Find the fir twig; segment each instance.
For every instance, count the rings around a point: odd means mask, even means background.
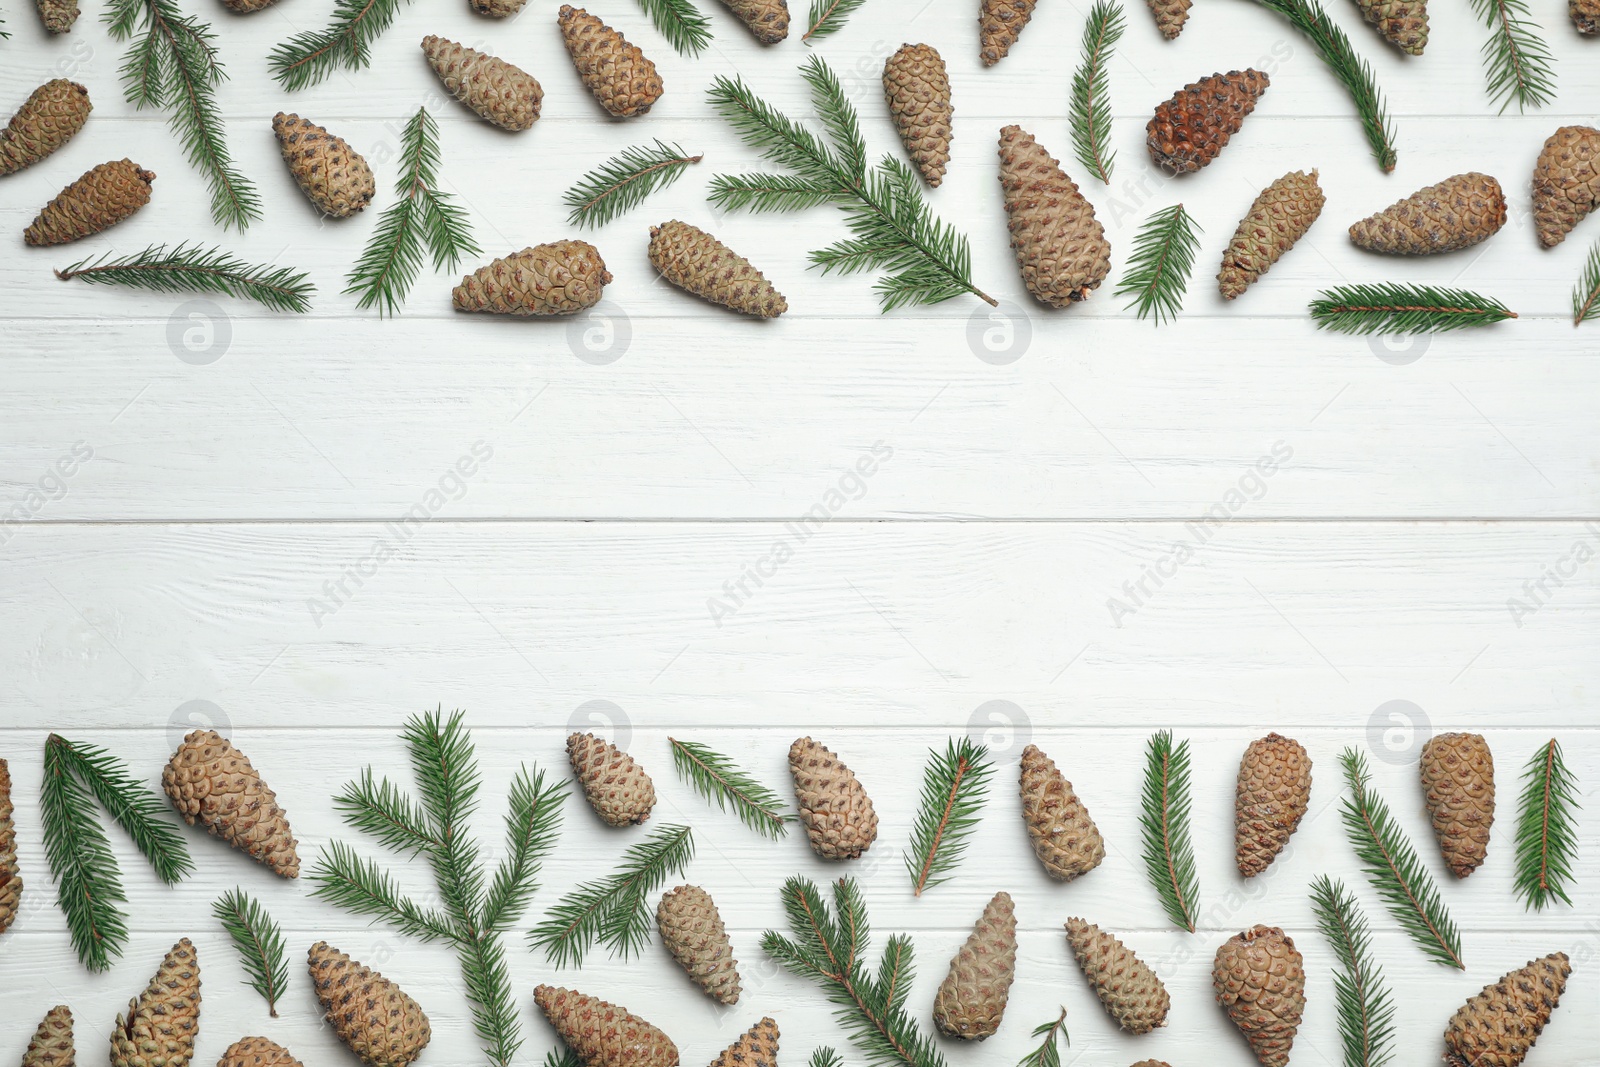
[[[250,980],[248,984],[267,1001],[270,1017],[277,1018],[276,1004],[286,988],[288,980],[288,966],[285,945],[280,927],[257,901],[248,896],[242,889],[238,888],[221,896],[214,904],[213,911],[236,946]]]
[[[701,161],[702,155],[689,155],[680,147],[657,139],[654,146],[633,146],[584,175],[564,196],[563,203],[571,209],[568,218],[569,223],[581,227],[598,227],[639,205],[651,194],[676,182],[690,165]]]
[[[1388,283],[1371,285],[1354,285],[1337,287],[1324,292],[1310,304],[1310,314],[1319,327],[1337,332],[1357,334],[1398,334],[1439,332],[1482,326],[1519,317],[1496,300],[1467,290]]]
[[[1573,309],[1574,325],[1600,317],[1600,242],[1597,242],[1588,259],[1582,276],[1573,294]]]
[[[300,33],[279,44],[270,55],[269,64],[275,78],[284,89],[292,91],[315,85],[340,69],[359,70],[369,65],[372,44],[392,23],[405,0],[336,0],[333,16],[328,26],[321,30]]]
[[[1529,106],[1540,107],[1555,99],[1554,57],[1544,39],[1542,28],[1533,20],[1526,0],[1472,0],[1473,9],[1491,32],[1481,51],[1487,75],[1487,92],[1492,101],[1499,101],[1501,114],[1515,101],[1522,112]]]
[[[569,790],[565,780],[546,784],[544,772],[538,769],[530,776],[525,768],[520,768],[511,788],[506,823],[506,854],[497,869],[485,903],[482,926],[485,931],[497,933],[508,929],[523,912],[537,889],[534,879],[559,836],[562,818],[562,806]]]
[[[842,29],[849,16],[862,6],[865,0],[812,0],[807,20],[808,28],[802,36],[802,41],[810,46],[816,41],[824,39]]]
[[[1141,803],[1141,821],[1144,859],[1148,875],[1170,920],[1180,927],[1194,933],[1198,911],[1198,884],[1189,826],[1191,808],[1189,750],[1187,740],[1175,744],[1171,731],[1161,731],[1150,737],[1147,748],[1147,759]]]
[[[813,1051],[809,1061],[810,1067],[843,1067],[844,1061],[837,1051],[827,1046],[822,1046]]]
[[[1527,908],[1538,910],[1558,900],[1571,905],[1565,886],[1572,880],[1578,845],[1575,811],[1579,808],[1577,779],[1565,764],[1559,743],[1554,738],[1539,748],[1524,769],[1524,786],[1520,801],[1516,837],[1515,889]]]
[[[209,292],[254,300],[279,311],[308,312],[314,287],[304,274],[291,269],[249,264],[218,248],[206,249],[181,243],[168,252],[166,245],[155,245],[119,259],[112,259],[110,254],[82,260],[54,273],[61,280],[79,279],[91,284],[111,284],[165,292]]]
[[[311,895],[354,913],[383,919],[400,932],[424,941],[455,940],[456,932],[448,917],[438,910],[421,906],[402,894],[393,878],[373,861],[362,858],[343,842],[335,840],[326,845],[308,879],[316,886]]]
[[[547,1055],[545,1062],[545,1067],[586,1067],[585,1061],[574,1052],[563,1046],[556,1049],[552,1049]]]
[[[916,895],[947,880],[964,853],[987,795],[988,781],[993,769],[987,748],[966,738],[949,741],[944,753],[930,752],[930,760],[925,769],[919,811],[914,826],[911,847],[904,858]]]
[[[122,762],[103,749],[88,744],[72,742],[53,734],[47,744],[56,746],[59,762],[84,783],[105,811],[125,830],[156,873],[166,884],[175,885],[195,869],[183,837],[176,825],[166,819],[170,809],[163,799],[130,775]]]
[[[70,742],[52,733],[45,743],[41,795],[42,828],[47,860],[58,888],[58,902],[64,914],[74,948],[85,967],[94,972],[107,970],[127,942],[126,916],[117,905],[126,902],[117,862],[95,813],[93,799],[71,769],[68,753]]]
[[[1311,895],[1320,930],[1329,942],[1337,962],[1335,977],[1336,999],[1342,1045],[1344,1050],[1343,1067],[1381,1067],[1393,1057],[1395,1006],[1372,951],[1370,928],[1353,894],[1341,883],[1322,875],[1312,886]]]
[[[650,18],[655,26],[680,54],[696,56],[709,44],[713,37],[710,22],[695,6],[691,0],[638,0],[639,6]]]
[[[1147,218],[1136,235],[1127,270],[1115,293],[1130,296],[1127,307],[1136,307],[1140,320],[1153,315],[1157,324],[1178,315],[1192,270],[1201,228],[1179,203],[1171,208],[1157,211]]]
[[[1018,1067],[1061,1067],[1061,1054],[1058,1040],[1070,1047],[1070,1038],[1065,1025],[1067,1010],[1062,1006],[1057,1019],[1038,1025],[1033,1031],[1033,1037],[1042,1038],[1041,1044],[1032,1050],[1019,1061]]]
[[[1073,77],[1070,119],[1075,153],[1080,165],[1108,185],[1116,154],[1109,148],[1112,132],[1112,112],[1109,96],[1108,65],[1124,30],[1124,14],[1121,5],[1110,0],[1097,0],[1088,16],[1081,43],[1082,60]]]
[[[786,836],[789,824],[794,818],[778,794],[754,778],[727,757],[703,744],[668,738],[677,772],[709,801],[715,801],[722,812],[732,809],[744,824],[763,836],[774,838]]]

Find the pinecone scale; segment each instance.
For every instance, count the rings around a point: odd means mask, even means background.
[[[1450,1067],[1519,1067],[1544,1030],[1560,1000],[1572,969],[1567,954],[1559,952],[1530,962],[1521,969],[1510,972],[1469,999],[1450,1019],[1445,1034],[1445,1063]]]
[[[725,1006],[737,1004],[741,992],[741,984],[730,940],[719,912],[711,896],[699,886],[683,885],[665,894],[658,905],[656,916],[662,938],[672,956],[701,989]]]
[[[1158,107],[1147,125],[1147,146],[1153,162],[1162,169],[1174,175],[1198,171],[1212,162],[1242,125],[1270,84],[1268,74],[1254,69],[1215,74],[1185,87]]]
[[[1058,881],[1069,882],[1098,867],[1105,857],[1104,842],[1093,820],[1067,780],[1050,757],[1030,743],[1023,751],[1020,763],[1020,788],[1023,816],[1033,850],[1049,875]]]
[[[188,938],[182,938],[168,952],[144,991],[130,1005],[126,1015],[118,1014],[110,1043],[110,1067],[189,1067],[193,1057],[201,1005],[200,972],[194,945]]]
[[[1106,279],[1110,269],[1110,247],[1092,206],[1057,162],[1027,132],[1012,124],[999,132],[1000,175],[1011,240],[1025,286],[1035,298],[1052,307],[1066,307],[1083,300]]]
[[[544,90],[532,75],[505,61],[434,35],[422,39],[422,48],[429,65],[451,95],[491,124],[510,131],[522,131],[530,128],[540,115]]]
[[[1311,784],[1311,761],[1305,749],[1297,742],[1274,732],[1251,743],[1241,759],[1236,788],[1236,865],[1243,876],[1252,877],[1266,870],[1285,847],[1308,809]]]
[[[952,117],[953,113],[950,83],[946,66],[937,50],[926,44],[906,44],[886,60],[882,80],[892,120],[909,155],[928,184],[934,188],[940,185],[951,157]]]
[[[0,176],[8,175],[40,161],[60,148],[83,127],[92,109],[87,88],[81,84],[63,79],[53,79],[36,89],[11,118],[6,128],[0,132]]]
[[[612,277],[596,247],[582,240],[564,240],[531,247],[496,260],[465,277],[452,293],[453,307],[460,311],[505,314],[523,317],[541,317],[576,314],[597,304]]]
[[[278,805],[276,796],[243,753],[214,731],[198,729],[188,734],[163,771],[163,789],[189,825],[201,824],[205,829],[285,878],[297,878],[300,869],[296,843],[283,808]]]
[[[656,801],[652,778],[629,755],[593,733],[572,733],[566,741],[569,761],[588,801],[602,820],[609,826],[618,827],[640,824],[647,821]]]
[[[1263,1067],[1286,1067],[1305,1006],[1305,979],[1302,956],[1282,929],[1260,925],[1235,935],[1220,947],[1214,960],[1213,979],[1217,1000],[1244,1036]]]
[[[951,962],[949,970],[936,994],[933,1015],[937,1027],[945,1036],[967,1040],[982,1040],[996,1033],[1002,1021],[1015,975],[1017,950],[1016,923],[1013,901],[1007,892],[998,892],[988,903],[968,938]]]
[[[1351,241],[1359,247],[1372,252],[1403,255],[1425,255],[1456,250],[1477,244],[1496,234],[1507,219],[1507,203],[1500,185],[1495,178],[1476,172],[1460,174],[1423,189],[1350,227]]]
[[[49,1010],[37,1028],[22,1058],[22,1067],[74,1067],[75,1061],[74,1022],[70,1008],[65,1005],[58,1005]]]
[[[1318,171],[1309,173],[1294,171],[1275,181],[1259,194],[1237,228],[1224,255],[1218,278],[1221,295],[1228,300],[1235,299],[1264,274],[1304,236],[1323,210],[1325,197],[1318,181]]]
[[[647,113],[664,92],[663,82],[655,66],[638,47],[630,43],[617,31],[583,9],[564,4],[559,11],[558,21],[565,46],[584,84],[608,113],[617,118],[631,118]]]
[[[652,265],[669,283],[692,294],[740,313],[762,318],[774,318],[788,310],[787,302],[759,270],[710,234],[692,225],[674,220],[651,229],[648,254]]]
[[[324,215],[336,218],[347,218],[364,209],[376,194],[374,177],[366,161],[341,138],[330,133],[323,127],[294,114],[279,112],[273,118],[273,131],[279,141],[282,155],[300,189]]]
[[[1565,126],[1557,130],[1544,144],[1534,170],[1532,189],[1535,227],[1542,246],[1550,248],[1560,244],[1583,218],[1600,206],[1600,129],[1582,126]]]
[[[1578,32],[1587,35],[1600,35],[1600,0],[1569,0],[1569,15]]]
[[[1159,977],[1116,937],[1075,916],[1065,923],[1068,942],[1079,965],[1108,1014],[1129,1034],[1143,1034],[1165,1025],[1171,998]]]
[[[667,1035],[651,1024],[618,1006],[591,996],[563,988],[541,985],[534,990],[535,1001],[567,1047],[589,1067],[676,1067],[680,1063],[678,1049]]]
[[[1492,754],[1482,735],[1456,732],[1434,735],[1423,747],[1419,763],[1427,808],[1446,863],[1458,878],[1468,877],[1485,861],[1495,810],[1495,787]]]
[[[71,242],[100,232],[131,216],[150,201],[154,173],[141,168],[127,159],[97,165],[68,186],[44,207],[24,232],[25,244],[37,247]]]
[[[823,859],[854,859],[862,855],[877,838],[878,819],[871,800],[855,775],[831,750],[807,737],[794,741],[789,752],[789,765],[794,784],[799,815],[813,851]]]
[[[415,1060],[432,1038],[431,1024],[419,1005],[396,984],[323,941],[312,945],[308,952],[308,966],[315,993],[335,1034],[369,1067],[403,1067]]]

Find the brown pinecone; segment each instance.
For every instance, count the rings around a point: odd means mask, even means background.
[[[1032,16],[1037,0],[982,0],[979,23],[980,29],[980,57],[985,66],[992,66],[1007,55]]]
[[[589,1067],[677,1067],[680,1061],[677,1048],[667,1035],[651,1024],[618,1006],[588,995],[562,988],[541,984],[534,991],[535,1001],[567,1047]]]
[[[302,192],[325,215],[337,218],[349,217],[364,209],[371,201],[375,193],[374,177],[364,158],[339,137],[331,134],[324,128],[296,115],[278,112],[273,119],[273,130],[280,143],[283,157]]]
[[[543,94],[541,85],[532,75],[501,59],[433,35],[423,37],[422,46],[427,62],[449,93],[488,122],[511,132],[529,129],[540,116]]]
[[[773,319],[788,310],[787,302],[758,269],[708,233],[690,224],[674,220],[652,228],[648,252],[651,263],[668,282],[694,295],[744,314]]]
[[[1495,234],[1507,219],[1506,200],[1498,182],[1490,176],[1470,171],[1423,189],[1350,227],[1350,239],[1359,247],[1372,252],[1406,255],[1421,255],[1451,251],[1477,244]]]
[[[1215,74],[1185,87],[1157,108],[1147,127],[1147,146],[1154,164],[1175,175],[1197,171],[1212,162],[1242,125],[1270,84],[1268,74],[1254,69]]]
[[[1429,29],[1426,0],[1355,0],[1366,20],[1378,30],[1382,36],[1404,52],[1413,55],[1421,55],[1427,43]]]
[[[618,828],[646,822],[656,801],[652,778],[629,755],[592,733],[572,733],[566,741],[569,761],[589,803],[607,825]]]
[[[308,966],[316,995],[337,1036],[369,1067],[403,1067],[415,1060],[431,1039],[431,1024],[419,1005],[393,982],[321,940],[308,949]]]
[[[779,1029],[777,1023],[771,1017],[764,1017],[718,1056],[708,1067],[778,1067]]]
[[[1235,935],[1220,947],[1214,960],[1213,981],[1218,1003],[1223,1006],[1246,1039],[1263,1067],[1286,1067],[1305,1004],[1303,959],[1291,940],[1281,929],[1259,925]]]
[[[37,1028],[22,1059],[22,1067],[75,1067],[75,1049],[72,1012],[67,1005],[58,1005],[49,1010]]]
[[[1318,181],[1318,172],[1314,170],[1309,174],[1300,171],[1290,172],[1274,182],[1260,193],[1239,225],[1224,255],[1218,278],[1221,295],[1228,300],[1235,299],[1264,274],[1304,236],[1323,210],[1325,198]]]
[[[665,894],[657,906],[656,919],[663,941],[674,958],[702,990],[725,1006],[738,1003],[741,990],[740,978],[729,938],[719,912],[710,895],[699,886],[683,885]]]
[[[242,14],[250,14],[272,5],[277,0],[220,0],[231,11]]]
[[[812,850],[823,859],[854,859],[862,855],[877,838],[878,819],[870,799],[852,771],[827,748],[807,736],[793,742],[789,754],[789,765],[798,802],[799,816],[805,827]]]
[[[1569,0],[1569,11],[1572,21],[1579,32],[1586,35],[1600,34],[1600,0]]]
[[[1131,1065],[1134,1067],[1170,1067],[1172,1066],[1164,1061],[1153,1059],[1147,1059]]]
[[[59,35],[70,31],[79,15],[80,11],[77,0],[37,0],[37,8],[42,22],[49,33]]]
[[[723,0],[724,4],[744,23],[762,44],[774,44],[786,40],[790,25],[790,17],[786,0]]]
[[[1146,0],[1158,29],[1166,39],[1173,40],[1179,36],[1188,18],[1192,0]]]
[[[469,7],[477,14],[495,18],[508,18],[520,12],[526,4],[528,0],[468,0]]]
[[[1110,270],[1110,246],[1090,204],[1057,162],[1029,134],[1014,124],[999,131],[1000,176],[1011,241],[1025,286],[1039,301],[1058,308],[1083,300],[1104,281]]]
[[[129,217],[149,202],[155,173],[142,169],[127,159],[98,165],[69,185],[45,206],[24,232],[25,244],[37,247],[65,243],[98,233]]]
[[[982,1040],[996,1033],[1002,1020],[1015,974],[1017,946],[1014,906],[1009,894],[998,891],[987,905],[968,938],[951,962],[948,973],[938,989],[933,1010],[933,1018],[940,1032],[950,1037],[971,1040]]]
[[[1068,941],[1080,967],[1106,1010],[1128,1034],[1143,1034],[1165,1025],[1170,1003],[1169,994],[1156,974],[1117,938],[1080,918],[1068,918],[1065,925]]]
[[[201,1005],[200,972],[194,944],[184,937],[168,952],[144,991],[130,1006],[126,1016],[119,1014],[111,1036],[110,1051],[111,1067],[188,1067],[193,1056]]]
[[[945,63],[936,49],[926,44],[905,44],[884,62],[883,84],[892,120],[908,153],[929,185],[935,187],[941,185],[950,157],[952,107],[950,83]]]
[[[1058,881],[1069,882],[1098,867],[1106,855],[1103,840],[1090,815],[1054,762],[1035,745],[1029,744],[1023,751],[1020,762],[1020,789],[1023,817],[1033,849],[1049,875]]]
[[[162,773],[163,789],[189,825],[201,824],[207,830],[285,878],[297,878],[299,871],[297,845],[284,812],[272,791],[243,753],[214,731],[196,730],[187,735]]]
[[[613,280],[595,246],[580,240],[562,240],[528,248],[496,260],[467,276],[451,293],[455,310],[537,317],[574,314],[596,305],[601,299],[604,286]]]
[[[1296,741],[1274,733],[1250,743],[1241,760],[1236,787],[1236,863],[1242,875],[1252,877],[1267,869],[1286,845],[1307,811],[1311,786],[1311,761],[1305,749]]]
[[[4,932],[15,920],[18,910],[23,886],[16,853],[16,837],[13,819],[14,806],[11,797],[11,780],[7,761],[0,757],[0,933]]]
[[[663,93],[664,86],[655,66],[638,47],[628,42],[622,35],[582,8],[562,5],[558,20],[564,43],[583,83],[612,117],[630,118],[645,114]]]
[[[1536,1042],[1559,1002],[1572,969],[1567,954],[1559,952],[1530,962],[1523,968],[1510,972],[1469,999],[1452,1017],[1445,1032],[1445,1063],[1451,1067],[1519,1067]]]
[[[0,176],[8,175],[43,159],[61,147],[82,128],[92,108],[87,89],[81,84],[63,79],[52,79],[35,90],[12,117],[6,128],[0,132]]]
[[[1481,735],[1469,733],[1444,733],[1433,736],[1423,747],[1419,762],[1426,803],[1446,864],[1458,878],[1468,877],[1484,862],[1494,817],[1495,790],[1492,754],[1486,741]]]
[[[1582,126],[1565,126],[1557,130],[1545,143],[1538,158],[1533,175],[1533,204],[1535,225],[1541,245],[1548,248],[1558,245],[1577,224],[1600,204],[1600,129]]]
[[[303,1067],[300,1061],[282,1046],[267,1038],[259,1036],[247,1036],[237,1041],[227,1048],[218,1062],[217,1067]]]

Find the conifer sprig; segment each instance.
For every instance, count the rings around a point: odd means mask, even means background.
[[[1198,881],[1190,834],[1191,797],[1189,748],[1186,740],[1175,744],[1171,730],[1155,733],[1147,744],[1147,758],[1141,802],[1143,857],[1148,875],[1171,922],[1194,933],[1198,911]]]
[[[689,155],[680,147],[657,139],[653,146],[642,145],[629,147],[620,154],[585,174],[564,196],[563,203],[570,208],[568,223],[581,227],[600,227],[640,204],[652,194],[675,183],[689,166],[702,160],[703,155]]]
[[[372,45],[393,22],[405,0],[336,0],[331,22],[324,29],[299,33],[276,46],[269,59],[269,66],[280,85],[290,92],[318,84],[339,69],[358,70],[369,66]]]
[[[283,995],[288,981],[288,965],[285,945],[280,927],[259,903],[238,887],[220,897],[214,904],[213,912],[231,938],[250,977],[248,984],[266,1000],[271,1018],[277,1018],[276,1004]]]
[[[655,26],[680,54],[695,56],[711,43],[713,36],[709,19],[697,9],[691,0],[638,0],[639,6],[650,18]]]
[[[1159,210],[1147,218],[1136,235],[1127,269],[1115,293],[1131,297],[1126,306],[1136,308],[1139,320],[1153,315],[1158,325],[1179,313],[1193,268],[1201,228],[1179,203],[1172,208]]]
[[[1578,848],[1578,837],[1575,812],[1579,809],[1577,777],[1567,768],[1558,742],[1553,738],[1538,749],[1523,770],[1524,786],[1520,801],[1517,826],[1515,889],[1530,910],[1538,910],[1557,901],[1572,904],[1565,887],[1572,879]]]
[[[1533,19],[1526,0],[1472,0],[1472,8],[1491,33],[1481,51],[1487,77],[1487,92],[1492,101],[1499,102],[1501,114],[1514,102],[1522,112],[1529,107],[1541,107],[1555,98],[1554,57],[1544,39],[1544,31]]]
[[[1123,7],[1109,0],[1097,0],[1088,16],[1081,43],[1082,60],[1074,75],[1071,96],[1071,126],[1075,153],[1080,165],[1108,185],[1116,154],[1110,147],[1112,127],[1108,66],[1125,27]]]
[[[930,759],[925,769],[919,811],[914,825],[911,846],[904,858],[916,895],[949,879],[964,854],[987,796],[988,783],[993,771],[987,747],[964,738],[948,742],[945,752],[930,751]]]
[[[727,757],[703,744],[668,738],[677,772],[709,801],[715,801],[720,811],[727,811],[731,808],[744,824],[764,837],[777,838],[787,836],[789,824],[795,818],[776,792],[757,780]]]
[[[545,1062],[545,1067],[586,1067],[585,1061],[574,1052],[564,1046],[552,1050],[548,1053]]]
[[[169,251],[165,245],[156,245],[114,260],[110,253],[82,260],[54,273],[61,280],[77,279],[92,284],[109,284],[165,292],[195,292],[216,293],[256,301],[279,311],[308,312],[314,288],[305,274],[286,268],[249,264],[218,248],[205,249],[198,245],[179,244]]]
[[[1600,317],[1600,241],[1590,252],[1583,274],[1573,294],[1573,309],[1574,325]]]
[[[808,28],[802,36],[802,41],[809,46],[820,40],[832,35],[842,29],[849,16],[862,6],[865,0],[813,0],[807,18]]]
[[[1379,283],[1336,287],[1322,293],[1310,304],[1310,313],[1319,328],[1350,334],[1402,334],[1442,332],[1488,325],[1519,317],[1496,300],[1467,290],[1427,286],[1412,286],[1395,283]]]
[[[1033,1037],[1042,1038],[1042,1042],[1019,1061],[1018,1067],[1060,1067],[1061,1063],[1060,1045],[1064,1044],[1070,1047],[1070,1038],[1065,1025],[1067,1010],[1062,1007],[1057,1018],[1037,1026],[1033,1031]]]
[[[72,942],[81,962],[91,971],[105,971],[120,954],[127,940],[126,915],[117,905],[126,902],[117,862],[95,813],[93,798],[73,772],[63,755],[69,742],[52,734],[45,744],[41,805],[42,827],[47,860],[58,888],[58,902],[65,917]]]
[[[104,810],[124,829],[158,876],[169,885],[175,885],[194,870],[182,833],[168,818],[170,808],[163,798],[129,774],[124,764],[102,748],[68,740],[52,733],[46,748],[53,746],[61,765],[72,772],[91,792]]]
[[[1338,965],[1335,974],[1336,1001],[1343,1052],[1343,1067],[1381,1067],[1392,1058],[1395,1035],[1395,1007],[1372,950],[1370,928],[1353,894],[1342,883],[1323,876],[1313,883],[1311,895],[1320,930],[1329,942]]]

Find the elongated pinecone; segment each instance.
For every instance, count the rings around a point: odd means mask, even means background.
[[[1165,1025],[1170,1005],[1169,994],[1157,975],[1117,938],[1080,918],[1068,918],[1065,925],[1068,942],[1080,967],[1106,1010],[1130,1034],[1142,1034]]]
[[[1218,1003],[1223,1006],[1264,1067],[1286,1067],[1305,1004],[1303,959],[1291,940],[1281,929],[1259,925],[1235,935],[1220,947],[1214,960],[1213,981]]]
[[[456,310],[538,317],[575,314],[599,303],[605,286],[613,280],[595,246],[580,240],[562,240],[528,248],[496,260],[465,277],[453,291],[452,300]]]
[[[790,25],[790,17],[786,0],[722,0],[725,4],[749,29],[762,44],[774,44],[786,40]]]
[[[0,933],[4,932],[14,921],[18,911],[23,886],[16,851],[16,837],[13,819],[14,806],[11,797],[11,779],[7,761],[0,757]]]
[[[741,983],[730,940],[719,912],[710,895],[699,886],[683,885],[665,894],[658,905],[656,916],[662,938],[672,956],[703,991],[724,1005],[735,1005],[740,997]]]
[[[929,185],[940,186],[950,159],[952,107],[951,87],[945,62],[935,48],[925,44],[906,44],[886,60],[882,80],[892,120],[908,153]]]
[[[534,992],[535,1002],[556,1030],[563,1043],[589,1067],[676,1067],[680,1062],[677,1048],[668,1036],[656,1027],[618,1006],[591,996],[563,988],[541,985]]]
[[[1236,299],[1297,243],[1319,216],[1325,204],[1325,197],[1318,181],[1318,172],[1314,170],[1309,174],[1300,171],[1290,172],[1274,182],[1260,193],[1239,225],[1224,255],[1218,278],[1221,295],[1226,299]]]
[[[992,66],[1007,55],[1032,16],[1037,0],[982,0],[979,22],[980,30],[980,57],[985,66]]]
[[[744,314],[773,319],[788,310],[787,302],[758,269],[711,235],[693,225],[674,220],[652,228],[648,252],[651,263],[668,282],[694,295]]]
[[[53,79],[37,88],[11,118],[6,128],[0,132],[0,176],[11,174],[43,159],[61,147],[82,128],[92,108],[87,89],[81,84],[63,79]]]
[[[996,1033],[1002,1020],[1015,974],[1017,946],[1014,906],[1009,894],[998,891],[987,905],[966,941],[951,962],[948,973],[938,989],[933,1010],[933,1018],[940,1032],[949,1037],[980,1041]]]
[[[1565,126],[1557,130],[1544,144],[1534,170],[1532,185],[1534,220],[1540,243],[1547,248],[1557,246],[1576,225],[1600,204],[1600,129],[1582,126]]]
[[[1372,252],[1406,255],[1421,255],[1452,251],[1482,242],[1500,230],[1507,218],[1507,202],[1496,178],[1470,171],[1423,189],[1350,227],[1350,239],[1359,247]]]
[[[45,206],[24,232],[25,243],[31,246],[47,246],[69,242],[98,233],[129,217],[149,202],[155,173],[142,169],[127,159],[98,165],[69,185]]]
[[[593,733],[573,733],[566,739],[569,761],[589,803],[604,822],[614,828],[640,824],[648,819],[656,800],[652,779],[629,755]]]
[[[70,31],[79,15],[80,11],[77,0],[37,0],[37,8],[42,22],[49,33],[59,35]]]
[[[813,851],[823,859],[854,859],[863,854],[877,838],[878,819],[870,799],[852,771],[827,748],[807,736],[793,742],[789,754],[789,765],[797,797],[799,813]]]
[[[1376,28],[1382,36],[1404,52],[1413,55],[1421,55],[1427,43],[1429,28],[1426,0],[1355,0],[1367,22]]]
[[[1166,39],[1173,40],[1179,36],[1189,16],[1189,11],[1192,6],[1192,0],[1146,0],[1158,29]]]
[[[297,845],[284,812],[272,791],[243,753],[214,731],[196,730],[187,735],[162,773],[163,789],[188,825],[201,824],[207,830],[285,878],[296,878],[299,872]]]
[[[22,1059],[22,1067],[75,1067],[75,1052],[73,1018],[70,1008],[65,1005],[58,1005],[49,1010],[37,1028]]]
[[[1446,1028],[1444,1062],[1451,1067],[1519,1067],[1533,1047],[1559,1002],[1572,969],[1567,954],[1559,952],[1530,962],[1523,968],[1510,972],[1469,999],[1453,1016]]]
[[[336,1034],[369,1067],[403,1067],[415,1060],[431,1039],[431,1024],[417,1003],[393,982],[321,940],[308,949],[308,967],[317,998]]]
[[[279,141],[283,157],[302,192],[325,215],[337,218],[349,217],[364,209],[371,201],[375,193],[374,177],[366,161],[341,138],[331,134],[323,127],[295,115],[278,112],[273,119],[273,130]]]
[[[188,1067],[193,1057],[201,1005],[200,970],[194,946],[188,938],[183,938],[168,952],[143,993],[130,1004],[127,1015],[118,1015],[110,1043],[110,1067]]]
[[[543,94],[541,84],[531,75],[506,61],[440,37],[430,35],[423,38],[422,46],[427,62],[449,93],[488,122],[511,132],[529,129],[540,116]]]
[[[1179,174],[1197,171],[1212,162],[1242,125],[1270,84],[1268,74],[1254,69],[1215,74],[1185,87],[1157,108],[1147,127],[1147,146],[1154,163],[1171,174]]]
[[[1058,881],[1069,882],[1099,866],[1106,856],[1103,839],[1085,807],[1051,758],[1031,743],[1023,751],[1020,762],[1020,789],[1023,817],[1033,849],[1049,875]]]
[[[1251,743],[1241,759],[1236,786],[1236,863],[1242,875],[1251,877],[1264,871],[1285,847],[1308,808],[1311,783],[1311,759],[1299,743],[1274,732]]]
[[[776,1067],[779,1044],[779,1027],[773,1018],[764,1017],[713,1060],[709,1067]]]
[[[1446,863],[1458,878],[1468,877],[1484,862],[1495,812],[1495,786],[1492,754],[1486,741],[1481,735],[1469,733],[1444,733],[1433,736],[1423,747],[1419,763],[1427,808]]]
[[[1569,14],[1578,32],[1587,35],[1600,34],[1600,0],[1569,0]]]
[[[304,1067],[286,1048],[269,1039],[259,1036],[247,1036],[230,1045],[219,1060],[217,1067]]]
[[[655,66],[638,47],[628,42],[622,35],[582,8],[562,5],[558,20],[565,46],[584,84],[608,113],[617,118],[630,118],[646,113],[664,92],[664,84]]]
[[[1110,245],[1090,203],[1057,162],[1029,134],[1014,124],[999,131],[1000,176],[1011,241],[1025,286],[1039,301],[1059,309],[1083,300],[1104,281],[1110,270]]]

